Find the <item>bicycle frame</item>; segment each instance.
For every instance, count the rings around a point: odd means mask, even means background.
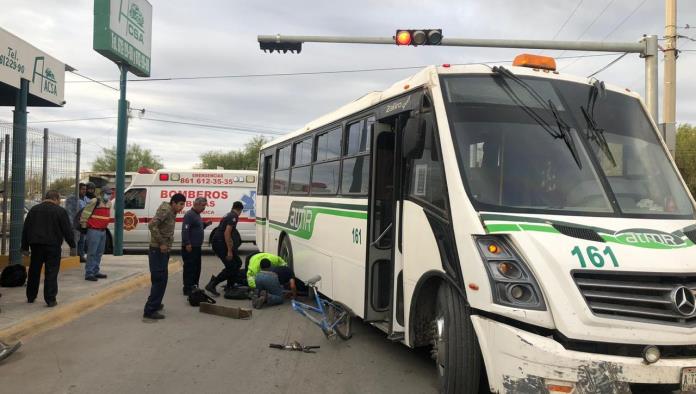
[[[291,301],[292,309],[306,317],[315,324],[320,327],[327,336],[335,335],[334,327],[341,321],[342,316],[336,319],[334,323],[330,325],[327,320],[325,305],[330,304],[335,307],[335,305],[330,301],[320,297],[319,293],[314,286],[309,286],[314,293],[317,307],[294,300]],[[320,319],[312,313],[321,315],[321,319]],[[345,315],[346,312],[339,308]]]

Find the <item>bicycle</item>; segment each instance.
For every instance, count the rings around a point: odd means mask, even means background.
[[[347,307],[338,302],[329,300],[321,296],[316,288],[316,283],[321,280],[321,276],[318,275],[306,281],[308,287],[310,292],[314,292],[316,306],[307,304],[294,300],[291,302],[293,310],[299,313],[321,328],[322,331],[327,338],[331,339],[337,336],[343,340],[347,340],[352,337],[351,326],[352,317],[350,312]]]

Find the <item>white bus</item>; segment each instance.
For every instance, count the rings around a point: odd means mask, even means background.
[[[477,393],[480,386],[498,393],[617,393],[696,388],[696,224],[693,201],[640,97],[630,90],[556,72],[554,59],[528,56],[507,67],[433,65],[381,92],[371,93],[261,148],[256,239],[261,250],[278,253],[291,262],[299,279],[321,274],[320,292],[348,306],[357,317],[383,330],[389,338],[411,347],[432,347],[443,393]]]
[[[174,193],[183,193],[187,199],[185,208],[177,217],[174,240],[174,247],[181,247],[181,224],[184,215],[192,206],[196,197],[205,197],[208,201],[208,207],[201,214],[203,221],[212,220],[214,224],[206,229],[206,238],[208,240],[210,232],[216,228],[222,217],[230,211],[234,201],[241,201],[245,206],[239,221],[238,228],[244,242],[255,242],[255,200],[257,175],[256,171],[238,170],[170,170],[163,169],[152,173],[136,173],[130,185],[125,191],[124,212],[124,249],[143,249],[149,247],[149,230],[147,224],[154,216],[162,202],[169,201]],[[107,253],[112,246],[111,242],[113,230],[113,221],[107,235]]]

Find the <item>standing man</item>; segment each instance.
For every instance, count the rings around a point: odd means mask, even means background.
[[[44,299],[48,307],[53,307],[57,305],[56,297],[58,290],[57,278],[60,267],[61,247],[64,239],[72,249],[76,247],[67,212],[60,205],[60,195],[56,190],[51,190],[46,193],[45,200],[41,203],[31,208],[25,219],[22,234],[22,251],[26,256],[31,248],[31,254],[26,293],[28,302],[32,304],[37,297],[42,267],[45,263]]]
[[[99,198],[93,198],[85,207],[80,218],[81,232],[86,235],[87,253],[87,259],[85,269],[85,280],[90,281],[94,281],[107,278],[107,275],[100,272],[100,264],[105,246],[106,238],[106,231],[110,221],[111,203],[111,190],[104,188]]]
[[[243,204],[239,201],[234,201],[231,212],[224,216],[218,227],[213,234],[212,243],[213,250],[223,263],[224,269],[216,276],[212,276],[210,282],[206,285],[205,289],[215,296],[221,295],[216,290],[216,286],[224,281],[227,281],[227,285],[230,289],[240,276],[240,270],[242,263],[238,250],[241,245],[241,236],[237,229],[239,217],[243,209]]]
[[[184,216],[181,233],[182,245],[183,273],[183,294],[188,296],[193,286],[198,287],[199,283],[201,268],[201,249],[204,239],[204,232],[205,228],[212,224],[212,221],[203,222],[200,215],[205,209],[207,205],[207,199],[203,197],[199,197],[194,200],[193,207]]]
[[[90,199],[86,196],[87,190],[87,185],[84,183],[79,183],[79,191],[77,196],[74,195],[65,200],[65,207],[73,229],[79,228],[79,223],[75,224],[75,219],[79,222],[79,218],[76,219],[77,214],[82,209],[89,203]],[[81,262],[86,262],[84,246],[85,242],[85,235],[81,232],[75,229],[74,233],[74,237],[78,239],[76,252]]]
[[[176,214],[182,211],[185,205],[186,197],[180,193],[176,193],[171,198],[169,203],[163,202],[158,209],[154,217],[148,225],[150,232],[149,265],[151,276],[151,291],[144,308],[143,317],[147,319],[164,319],[165,316],[158,312],[163,309],[162,300],[164,296],[166,289],[168,277],[168,264],[170,248],[173,242],[174,231],[176,220]]]

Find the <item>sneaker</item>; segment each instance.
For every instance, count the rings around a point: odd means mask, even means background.
[[[257,297],[252,300],[252,304],[253,308],[257,309],[261,309],[263,305],[266,301],[267,295],[265,290],[262,290]]]
[[[86,276],[85,279],[87,281],[98,281],[97,277],[95,276]]]
[[[57,301],[53,300],[52,301],[48,301],[47,303],[47,307],[55,307],[57,305]]]
[[[94,275],[95,277],[99,279],[103,279],[107,278],[107,275],[102,273],[98,273]]]
[[[165,318],[165,316],[160,313],[156,311],[155,312],[149,313],[144,313],[142,318],[155,320],[160,320]]]

